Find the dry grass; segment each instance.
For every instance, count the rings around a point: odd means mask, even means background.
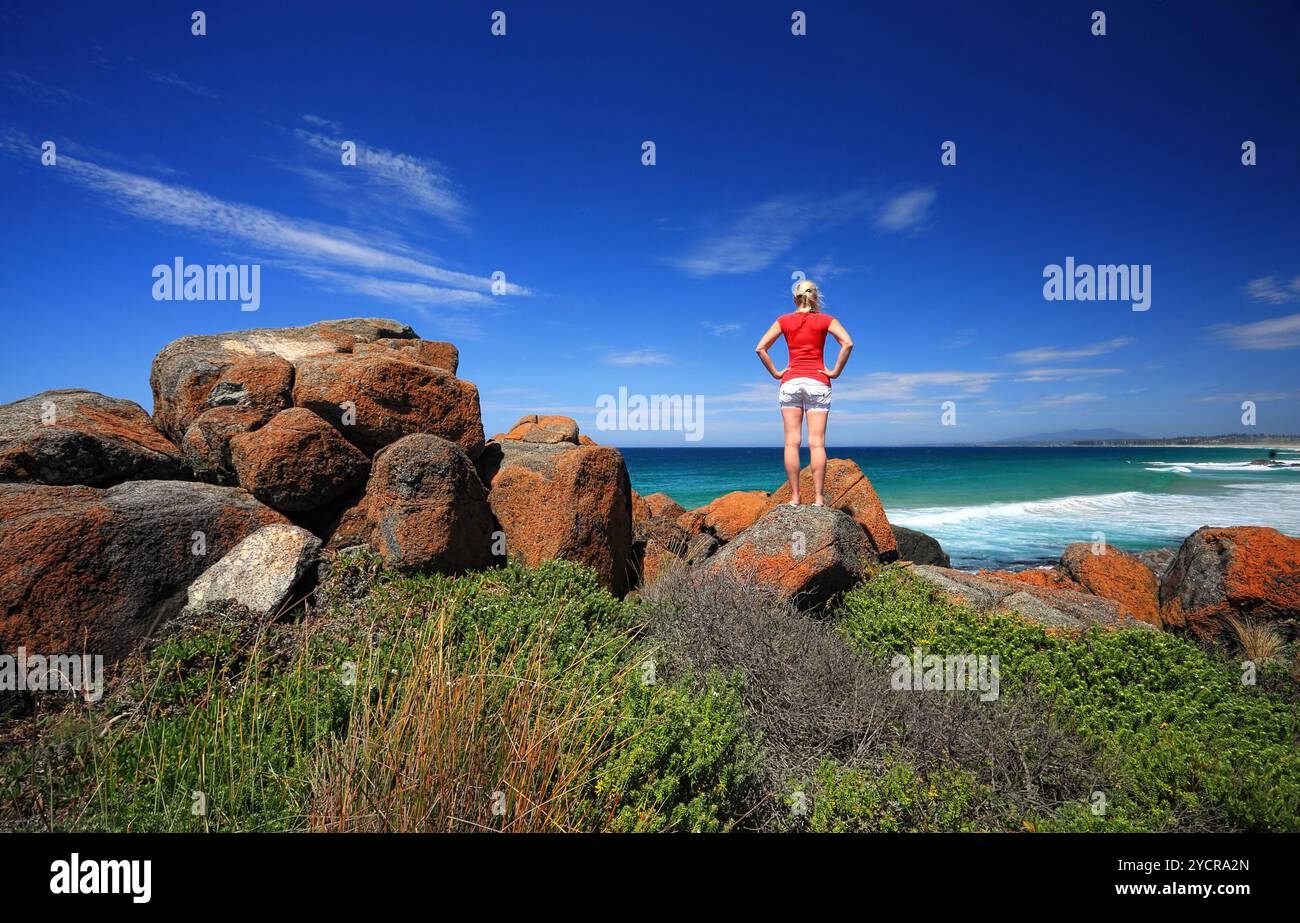
[[[444,606],[432,619],[412,628],[412,662],[395,678],[374,675],[378,660],[358,669],[358,687],[371,689],[369,696],[361,696],[347,735],[321,757],[318,790],[309,824],[313,829],[337,831],[429,831],[484,830],[520,832],[561,831],[593,828],[596,805],[590,795],[595,769],[608,753],[622,674],[610,683],[592,683],[583,668],[595,650],[565,665],[559,676],[547,669],[549,646],[545,624],[518,640],[502,656],[491,639],[480,635],[469,642],[470,653],[455,649],[447,635],[449,614]]]
[[[1261,664],[1272,661],[1281,654],[1285,646],[1285,642],[1281,634],[1273,624],[1239,616],[1228,615],[1226,620],[1238,646],[1247,659],[1257,664]]]

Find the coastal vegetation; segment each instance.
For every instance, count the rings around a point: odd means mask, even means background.
[[[1235,649],[1212,650],[1170,634],[1132,628],[1063,633],[947,600],[900,566],[880,567],[815,619],[756,583],[682,569],[667,575],[649,592],[618,601],[583,565],[554,560],[532,570],[516,564],[460,577],[400,575],[369,555],[342,558],[288,618],[267,622],[233,611],[180,625],[154,650],[133,660],[98,706],[70,700],[8,723],[0,765],[0,824],[9,829],[87,830],[936,831],[1296,830],[1300,825],[1300,700],[1294,643],[1276,650],[1253,685],[1243,685]],[[989,703],[968,692],[905,692],[890,688],[889,657],[918,647],[928,652],[974,651],[1000,655],[1002,695]]]

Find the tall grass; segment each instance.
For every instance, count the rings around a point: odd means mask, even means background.
[[[75,706],[32,720],[30,740],[0,746],[0,828],[133,831],[364,830],[716,830],[730,828],[744,809],[755,762],[734,687],[722,676],[692,676],[667,683],[643,669],[655,654],[638,611],[605,593],[590,571],[563,561],[528,570],[517,565],[462,577],[397,576],[363,560],[342,564],[291,622],[268,623],[234,612],[208,612],[178,626],[151,654],[128,665],[101,707]]]
[[[372,689],[360,702],[347,733],[321,753],[310,827],[322,831],[410,831],[497,830],[517,832],[588,830],[599,826],[598,803],[591,798],[601,766],[614,746],[628,744],[615,738],[615,718],[633,666],[626,662],[603,683],[591,684],[589,666],[593,659],[621,654],[610,647],[633,642],[630,636],[604,640],[564,663],[559,673],[549,668],[554,622],[537,623],[499,652],[496,640],[474,630],[469,641],[455,646],[448,634],[449,608],[443,605],[435,618],[413,628],[395,645],[411,658],[394,678],[386,676],[387,660],[375,655],[358,679]]]

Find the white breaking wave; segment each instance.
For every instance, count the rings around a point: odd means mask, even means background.
[[[1191,468],[1179,465],[1172,465],[1167,467],[1150,467],[1144,468],[1144,470],[1159,473],[1178,473],[1191,474]]]
[[[957,566],[977,566],[989,563],[1031,563],[1056,559],[1066,544],[1077,541],[1093,542],[1096,533],[1103,533],[1107,542],[1124,547],[1148,547],[1178,543],[1201,526],[1265,525],[1291,535],[1300,535],[1300,483],[1265,482],[1224,486],[1245,488],[1216,494],[1158,494],[1135,491],[956,507],[903,508],[889,511],[891,522],[924,531],[937,538]]]
[[[1273,466],[1259,465],[1246,462],[1151,462],[1152,467],[1145,469],[1152,471],[1177,471],[1181,473],[1190,473],[1194,471],[1211,471],[1241,473],[1269,473],[1284,470],[1300,468],[1300,461],[1287,461],[1279,459]]]

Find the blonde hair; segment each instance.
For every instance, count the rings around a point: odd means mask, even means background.
[[[814,313],[821,310],[821,292],[813,281],[805,279],[799,282],[794,289],[794,300],[797,308],[806,308]]]

